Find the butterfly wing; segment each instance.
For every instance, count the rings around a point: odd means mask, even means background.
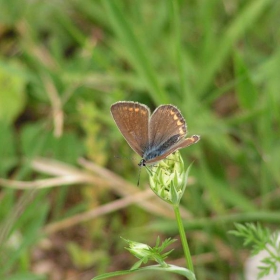
[[[151,147],[159,146],[168,141],[171,137],[178,136],[176,142],[178,142],[186,136],[187,131],[187,127],[184,119],[179,109],[172,105],[160,105],[154,112],[151,117],[149,125],[149,143]]]
[[[129,145],[132,149],[142,157],[147,147],[148,143],[148,127],[150,115],[150,109],[145,105],[135,102],[122,101],[116,103],[111,106],[111,113],[119,129]]]
[[[188,138],[182,139],[178,143],[174,145],[167,151],[163,154],[146,161],[145,164],[153,164],[159,161],[164,159],[169,155],[179,149],[184,148],[196,143],[200,140],[200,136],[198,135],[194,135]]]
[[[181,148],[186,147],[199,141],[199,136],[194,136],[185,139],[187,132],[187,126],[185,120],[182,115],[178,108],[172,105],[162,105],[157,108],[152,115],[149,124],[149,147],[146,151],[144,155],[145,163],[149,164],[156,162],[165,158],[170,154]]]

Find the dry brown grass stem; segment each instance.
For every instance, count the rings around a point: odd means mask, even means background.
[[[59,137],[61,136],[63,132],[64,118],[63,105],[61,101],[60,97],[54,84],[50,77],[46,75],[42,77],[46,92],[49,98],[51,104],[52,110],[52,115],[54,127],[54,133],[55,137]]]
[[[79,159],[79,164],[84,168],[82,169],[54,160],[42,158],[37,158],[31,162],[32,168],[36,171],[50,176],[54,176],[54,178],[43,179],[26,182],[27,181],[19,181],[3,179],[0,178],[0,185],[11,188],[18,189],[38,190],[44,188],[50,188],[65,185],[77,185],[90,184],[93,186],[104,187],[111,190],[116,194],[122,197],[121,199],[82,213],[80,213],[64,220],[50,224],[45,227],[45,231],[49,234],[59,230],[67,228],[72,226],[109,213],[120,209],[132,204],[136,204],[150,213],[172,219],[174,218],[172,207],[168,204],[164,202],[154,195],[150,189],[144,191],[132,184],[122,178],[109,170],[99,166],[85,159]],[[183,208],[182,207],[181,212],[184,219],[190,219],[192,215]]]
[[[126,207],[132,204],[141,202],[144,199],[148,199],[155,194],[148,188],[147,190],[125,197],[104,205],[100,206],[96,208],[73,216],[69,218],[64,219],[64,220],[47,225],[44,230],[45,233],[50,234],[73,226],[90,220],[104,215]]]

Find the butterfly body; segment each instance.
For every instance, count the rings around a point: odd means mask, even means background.
[[[178,108],[172,105],[160,105],[150,116],[150,109],[145,105],[137,102],[125,101],[121,101],[111,105],[111,113],[119,129],[128,143],[135,152],[139,154],[142,158],[139,164],[140,166],[144,166],[148,164],[153,164],[165,158],[170,154],[181,148],[184,148],[197,142],[201,139],[198,135],[194,135],[189,138],[185,138],[187,133],[187,128],[185,120]]]
[[[142,157],[146,162],[153,159],[158,157],[164,154],[168,151],[171,146],[178,142],[179,136],[180,135],[174,135],[165,142],[158,146],[153,146],[148,148],[144,153]]]

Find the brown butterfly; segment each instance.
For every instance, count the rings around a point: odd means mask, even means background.
[[[185,138],[187,133],[187,125],[179,109],[172,105],[160,105],[150,116],[150,110],[146,105],[131,101],[120,101],[111,105],[111,113],[120,131],[129,145],[142,159],[139,164],[139,166],[144,166],[147,164],[153,164],[165,158],[172,153],[179,149],[187,147],[198,142],[201,138],[197,135],[194,135],[189,138]]]
[[[138,165],[143,167],[147,164],[153,164],[164,159],[169,155],[177,150],[191,145],[196,143],[200,140],[200,136],[194,135],[189,138],[185,138],[187,133],[187,125],[179,109],[172,105],[162,105],[156,108],[152,115],[150,115],[150,110],[146,105],[130,101],[121,101],[111,105],[111,113],[120,131],[132,149],[143,158]]]

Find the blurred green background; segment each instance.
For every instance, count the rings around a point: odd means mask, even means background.
[[[171,103],[179,107],[188,124],[189,134],[201,134],[201,142],[181,151],[187,167],[193,161],[190,182],[182,202],[182,212],[198,279],[243,279],[243,265],[248,253],[242,246],[242,242],[228,233],[234,222],[260,222],[274,230],[279,228],[280,218],[279,200],[280,112],[280,0],[242,0],[156,1],[108,0],[32,1],[0,0],[0,146],[0,274],[2,279],[87,279],[104,272],[130,268],[136,260],[126,252],[120,236],[154,246],[157,236],[179,238],[172,210],[153,196],[135,200],[148,186],[148,175],[142,170],[140,188],[136,187],[139,160],[120,134],[110,115],[110,105],[123,99],[147,104],[153,111],[158,105]],[[156,273],[133,275],[119,279],[183,279],[177,276]],[[173,246],[175,250],[168,261],[178,265],[185,265],[179,239]]]

